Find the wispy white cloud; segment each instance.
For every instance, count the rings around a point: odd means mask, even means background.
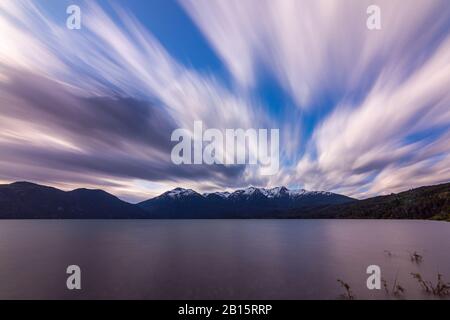
[[[343,96],[351,94],[381,74],[382,70],[389,67],[398,69],[397,76],[401,76],[418,59],[416,55],[431,45],[437,34],[448,19],[448,15],[441,9],[448,11],[445,1],[439,0],[430,1],[416,0],[406,4],[402,1],[379,0],[375,2],[382,8],[382,31],[377,33],[366,29],[367,9],[374,2],[367,0],[348,0],[340,1],[318,0],[283,0],[279,1],[263,0],[230,1],[204,0],[181,0],[180,2],[186,9],[227,65],[238,83],[244,86],[251,86],[257,83],[259,70],[266,69],[271,71],[296,100],[299,108],[308,108],[315,105],[323,94],[339,92]],[[421,38],[416,37],[417,32],[421,33]]]
[[[251,169],[201,167],[191,168],[176,168],[170,161],[170,131],[177,127],[192,129],[194,121],[201,120],[207,126],[221,129],[232,128],[266,127],[269,122],[258,105],[243,96],[232,92],[224,86],[211,74],[201,74],[176,62],[154,37],[134,17],[117,6],[116,11],[121,20],[121,26],[94,3],[86,2],[83,8],[83,28],[73,31],[56,22],[38,5],[28,1],[3,1],[0,7],[0,71],[4,84],[0,86],[0,95],[4,103],[0,115],[0,121],[5,124],[0,135],[0,142],[4,151],[0,157],[3,161],[0,175],[11,180],[36,178],[37,182],[47,182],[58,185],[78,180],[74,176],[83,177],[83,171],[92,173],[89,179],[80,179],[94,185],[93,173],[98,177],[97,184],[111,191],[129,194],[147,185],[138,181],[148,179],[158,181],[167,188],[180,184],[194,186],[208,178],[210,185],[229,185],[245,183],[245,179],[259,179]],[[38,174],[31,174],[32,166],[41,171],[44,160],[55,165]],[[81,166],[72,166],[66,161],[70,154]],[[27,176],[16,168],[27,161]],[[108,184],[112,180],[123,184],[113,188]],[[91,161],[103,161],[103,167],[96,167]],[[247,172],[236,180],[236,173],[243,169]],[[30,159],[23,160],[25,148]],[[140,101],[148,101],[147,106]],[[63,167],[67,173],[61,174]]]
[[[367,181],[368,186],[357,185],[352,191],[359,195],[372,195],[385,192],[398,191],[406,187],[418,186],[425,180],[430,183],[450,180],[449,173],[441,170],[430,170],[448,162],[450,155],[448,128],[450,124],[448,108],[450,101],[448,86],[450,82],[450,65],[449,61],[450,39],[449,37],[425,63],[401,83],[395,84],[389,81],[392,74],[387,72],[379,78],[363,102],[353,108],[341,105],[316,129],[313,138],[317,158],[301,161],[297,167],[299,177],[307,177],[312,167],[322,175],[333,180],[321,180],[316,177],[306,178],[307,184],[314,186],[321,185],[332,189],[342,187],[352,181],[351,177],[363,173],[380,175],[373,181]],[[422,139],[418,138],[408,141],[408,137],[431,131],[443,125],[444,132],[432,138],[425,133]],[[429,170],[415,170],[420,166],[429,165],[433,163]],[[398,177],[407,172],[411,174],[408,179]],[[369,188],[366,192],[361,191],[362,187]]]
[[[450,98],[448,87],[450,80],[450,6],[443,0],[376,0],[382,11],[382,31],[369,31],[366,27],[366,9],[374,1],[280,0],[184,0],[180,1],[232,75],[234,85],[226,86],[213,74],[201,73],[175,60],[149,31],[124,9],[116,5],[120,24],[97,5],[87,1],[83,6],[83,28],[74,32],[52,19],[40,2],[5,0],[0,2],[0,126],[0,176],[0,180],[30,179],[68,188],[78,185],[96,186],[133,199],[144,198],[147,190],[152,193],[177,185],[206,189],[241,187],[245,185],[300,185],[310,189],[324,189],[362,197],[450,180],[449,167]],[[276,176],[262,178],[254,168],[176,167],[170,163],[170,130],[176,127],[191,128],[195,120],[202,120],[205,126],[217,128],[281,128],[282,171]],[[268,71],[294,102],[296,109],[282,109],[281,116],[272,118],[273,106],[262,105],[258,90],[260,75]],[[303,129],[305,125],[313,126],[309,137]],[[301,119],[312,119],[313,123],[301,123]],[[157,134],[167,134],[166,140]]]
[[[246,88],[257,86],[259,70],[263,68],[272,72],[296,102],[297,106],[307,113],[321,113],[323,96],[334,96],[332,111],[314,129],[305,152],[294,169],[287,168],[274,180],[280,183],[304,185],[308,188],[332,190],[360,197],[402,190],[406,188],[450,180],[446,166],[449,160],[449,131],[450,35],[449,31],[450,9],[445,1],[378,1],[374,3],[381,7],[382,31],[369,31],[366,27],[366,9],[374,1],[333,1],[319,0],[245,1],[243,6],[240,1],[200,1],[182,0],[181,2],[229,68],[237,83]]]

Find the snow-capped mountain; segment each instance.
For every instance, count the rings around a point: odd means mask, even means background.
[[[144,219],[161,218],[165,219],[176,218],[192,219],[201,218],[366,218],[425,219],[439,216],[448,211],[448,202],[442,201],[450,191],[450,183],[432,186],[426,186],[399,193],[357,201],[347,197],[329,192],[298,190],[291,190],[281,187],[268,189],[252,187],[231,192],[216,192],[201,194],[189,189],[177,188],[164,193],[157,197],[138,204],[130,204],[102,190],[77,189],[70,191],[64,191],[51,187],[28,182],[15,182],[15,183],[0,185],[0,219]]]
[[[211,193],[203,193],[203,196],[206,197],[213,195],[216,196],[223,198],[224,198],[224,199],[229,197],[231,193],[229,192],[215,192]]]
[[[183,197],[196,196],[200,195],[206,198],[210,195],[216,195],[223,198],[243,196],[246,197],[251,196],[255,194],[261,194],[268,198],[290,197],[293,198],[304,196],[313,195],[322,195],[331,196],[334,194],[330,192],[320,191],[308,191],[304,189],[293,189],[291,190],[283,186],[266,189],[267,188],[258,188],[253,186],[243,189],[238,189],[233,192],[223,191],[225,192],[217,192],[205,193],[201,194],[191,189],[186,189],[178,187],[174,189],[168,191],[164,193],[157,197],[168,197],[178,199]]]
[[[236,190],[233,192],[214,192],[201,194],[191,189],[176,188],[164,193],[159,196],[140,203],[139,206],[144,209],[162,217],[173,218],[190,218],[194,217],[199,218],[244,217],[264,217],[268,212],[272,213],[281,210],[294,209],[343,203],[354,201],[354,199],[341,195],[323,191],[309,191],[302,189],[289,190],[285,187],[263,188],[251,187]]]
[[[194,190],[181,188],[180,189],[179,187],[172,190],[168,191],[161,195],[161,196],[165,196],[176,199],[179,198],[192,196],[196,194],[197,194]]]

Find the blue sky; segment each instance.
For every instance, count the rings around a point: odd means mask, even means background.
[[[269,187],[284,185],[294,188],[333,191],[360,198],[405,190],[413,187],[450,181],[450,97],[448,87],[450,80],[450,7],[447,0],[412,0],[406,6],[402,0],[352,1],[273,0],[87,1],[6,1],[0,3],[0,98],[2,102],[0,144],[0,182],[27,180],[67,189],[83,186],[104,189],[130,201],[139,201],[176,186],[190,187],[200,191],[241,188],[251,185]],[[176,128],[191,128],[195,120],[201,120],[210,128],[280,128],[281,168],[276,176],[264,176],[251,166],[175,166],[170,161],[170,133]],[[82,30],[66,29],[66,7],[70,4],[80,5],[82,15]],[[373,3],[381,8],[382,30],[368,30],[366,9]]]

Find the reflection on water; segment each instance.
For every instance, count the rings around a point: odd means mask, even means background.
[[[434,281],[438,272],[443,274],[445,280],[450,281],[450,223],[425,221],[325,220],[172,220],[80,221],[76,220],[56,221],[13,221],[0,221],[0,299],[26,298],[50,299],[105,298],[149,299],[336,299],[343,292],[335,279],[339,278],[349,283],[356,297],[362,299],[387,299],[383,290],[368,290],[366,286],[366,267],[375,264],[381,267],[383,277],[391,286],[395,278],[406,290],[405,298],[427,298],[409,273],[418,271],[423,277]],[[82,291],[70,291],[66,289],[66,267],[72,264],[80,265],[82,272]],[[423,256],[423,262],[419,264],[411,262],[409,252],[419,251]],[[386,255],[385,250],[392,252],[392,256]]]

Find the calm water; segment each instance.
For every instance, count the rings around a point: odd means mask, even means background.
[[[0,221],[0,299],[30,298],[49,299],[107,298],[176,299],[337,299],[342,291],[335,279],[340,278],[348,282],[357,298],[382,299],[387,297],[382,290],[369,291],[366,287],[366,268],[373,263],[381,267],[383,276],[391,286],[397,274],[398,281],[406,290],[406,298],[428,298],[421,291],[416,281],[411,278],[410,272],[420,272],[424,278],[435,281],[437,272],[443,273],[445,280],[450,281],[450,223],[425,221],[323,220],[225,220],[67,221]],[[82,272],[82,291],[66,290],[66,267],[72,264],[80,265]],[[423,262],[419,264],[412,263],[407,252],[417,251],[423,255]],[[390,250],[393,254],[390,258],[383,250]]]

